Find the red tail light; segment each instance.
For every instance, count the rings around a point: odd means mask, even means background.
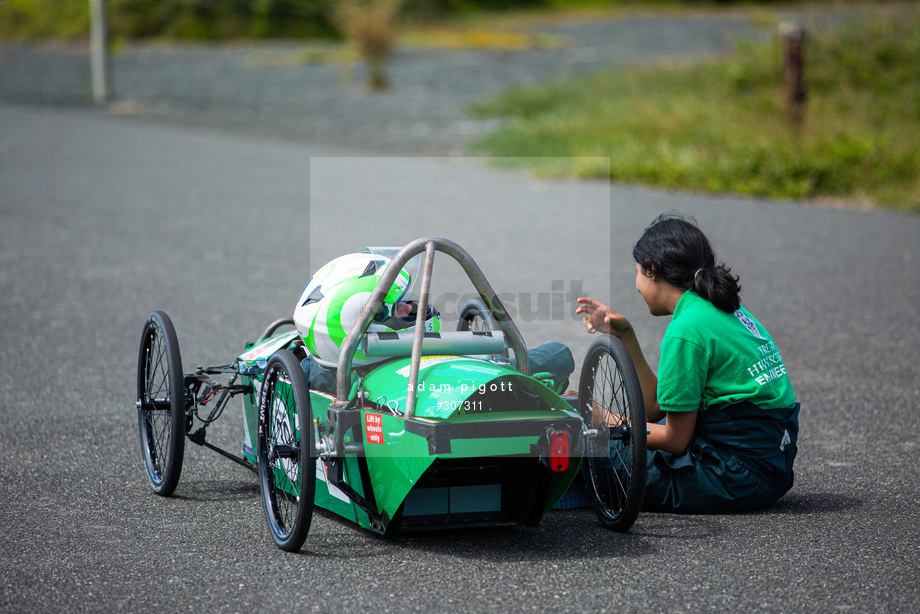
[[[570,452],[569,439],[569,434],[565,431],[554,431],[550,437],[550,467],[553,472],[563,472],[567,470],[569,466],[569,456]]]

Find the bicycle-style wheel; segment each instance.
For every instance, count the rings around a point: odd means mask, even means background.
[[[644,403],[636,371],[628,352],[620,340],[606,334],[592,343],[583,364],[579,388],[579,397],[582,416],[590,433],[586,440],[586,456],[582,464],[586,486],[592,498],[594,510],[603,526],[611,530],[626,531],[632,526],[639,514],[646,485],[646,421]]]
[[[306,539],[311,523],[314,504],[316,463],[313,419],[307,383],[299,363],[291,352],[283,350],[273,355],[266,366],[259,402],[258,452],[259,482],[264,511],[271,536],[278,547],[287,551],[297,551]]]
[[[137,407],[141,449],[149,483],[156,494],[168,496],[173,493],[179,481],[184,455],[186,407],[180,353],[175,329],[170,319],[165,313],[157,311],[150,315],[144,328],[139,351],[137,382]]]
[[[457,325],[457,331],[469,331],[478,332],[485,331],[500,330],[500,327],[483,301],[478,298],[473,298],[465,303],[460,312]],[[505,358],[509,358],[509,352],[507,348],[500,354],[490,356],[494,359]]]

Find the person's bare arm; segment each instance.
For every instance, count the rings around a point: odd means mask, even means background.
[[[693,435],[698,412],[693,410],[688,412],[666,412],[666,421],[665,425],[655,424],[648,424],[649,432],[647,439],[647,448],[653,450],[657,449],[679,455],[685,452]]]
[[[575,314],[584,314],[583,323],[586,331],[591,334],[598,332],[612,334],[621,340],[626,348],[632,360],[636,370],[642,391],[647,419],[649,423],[659,421],[663,416],[657,401],[657,377],[649,365],[643,354],[633,327],[626,317],[594,299],[587,297],[578,298],[579,305]]]

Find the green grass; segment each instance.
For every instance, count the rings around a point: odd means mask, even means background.
[[[609,178],[614,181],[706,192],[726,192],[786,199],[807,199],[883,206],[920,213],[920,12],[901,8],[894,16],[859,19],[836,32],[809,32],[806,49],[807,111],[803,126],[794,130],[787,121],[782,100],[782,58],[779,42],[761,46],[745,45],[729,57],[693,65],[645,67],[571,78],[509,91],[471,107],[476,116],[509,118],[501,128],[475,142],[473,150],[493,156],[519,158],[517,163],[543,174]]]

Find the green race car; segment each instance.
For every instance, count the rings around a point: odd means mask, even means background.
[[[137,404],[141,446],[148,479],[155,493],[168,497],[175,490],[180,475],[186,438],[257,472],[269,532],[280,549],[297,551],[307,539],[315,505],[381,534],[415,530],[512,524],[537,525],[580,475],[599,519],[608,528],[624,532],[634,523],[641,505],[646,473],[645,414],[636,374],[625,348],[612,336],[597,338],[583,363],[577,397],[561,394],[565,384],[544,373],[533,374],[522,337],[476,263],[460,246],[445,239],[423,237],[399,249],[370,249],[349,259],[338,259],[317,273],[305,289],[293,318],[276,321],[232,363],[183,374],[176,332],[167,314],[152,312],[145,325],[139,352]],[[457,331],[444,331],[428,302],[434,253],[445,253],[460,264],[480,296],[462,309]],[[232,397],[242,399],[244,438],[240,457],[214,445],[206,439],[207,427],[220,417]],[[421,264],[421,289],[409,316],[400,313],[415,276],[409,263]]]

